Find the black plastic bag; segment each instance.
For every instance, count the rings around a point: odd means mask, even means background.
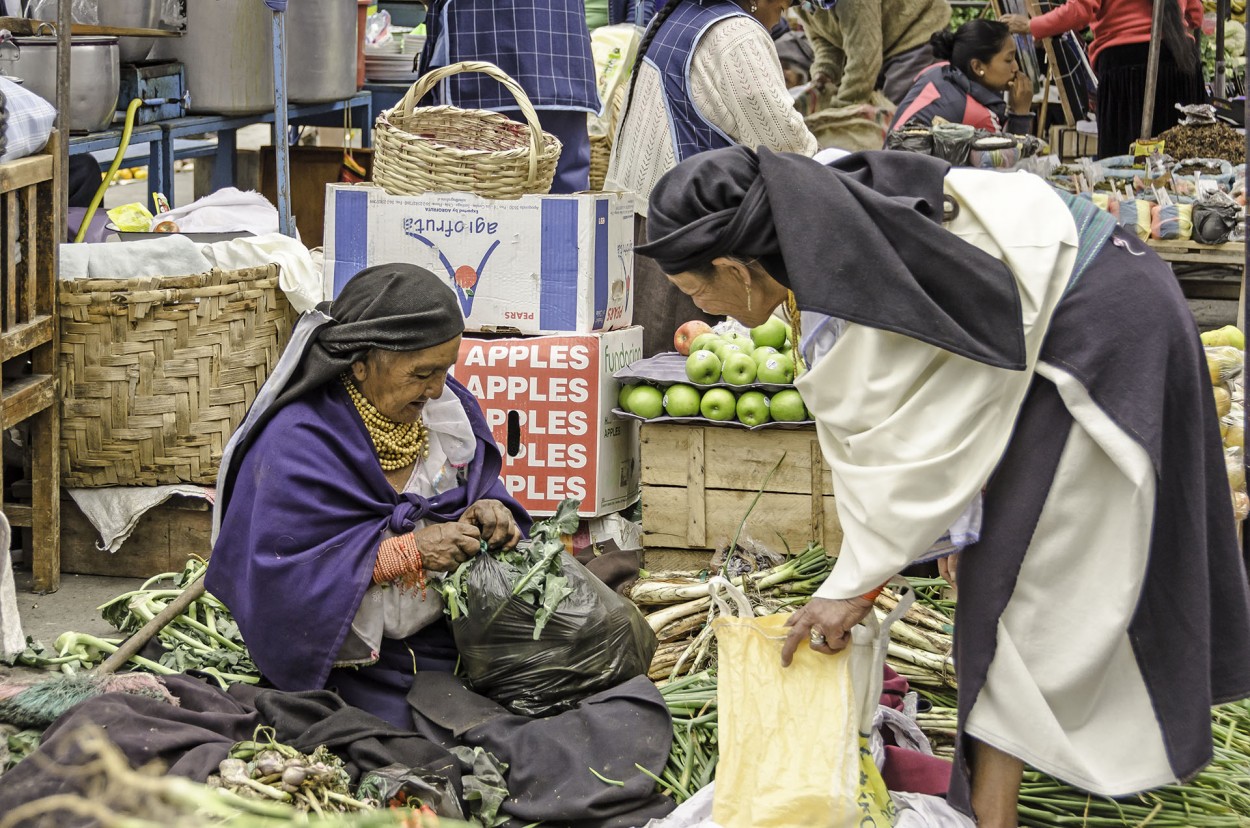
[[[1192,238],[1199,243],[1210,245],[1216,245],[1228,242],[1240,219],[1240,207],[1234,203],[1230,205],[1199,202],[1193,206],[1193,223]]]
[[[559,552],[559,578],[566,579],[566,594],[557,604],[535,640],[536,605],[522,596],[513,595],[514,587],[524,572],[488,554],[478,555],[465,575],[467,589],[462,613],[450,623],[461,658],[461,666],[473,690],[522,715],[537,717],[556,714],[575,707],[582,699],[646,673],[658,642],[653,632],[633,603],[613,591],[567,553]]]

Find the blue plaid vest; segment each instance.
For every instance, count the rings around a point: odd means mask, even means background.
[[[675,156],[678,162],[698,153],[736,145],[735,141],[709,122],[697,109],[690,95],[690,65],[694,51],[702,37],[713,24],[732,16],[750,17],[740,6],[730,0],[683,0],[673,13],[667,18],[649,46],[644,60],[660,72],[665,94],[665,103]]]

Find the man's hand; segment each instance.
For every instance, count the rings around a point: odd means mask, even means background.
[[[788,667],[798,646],[806,639],[812,650],[826,654],[836,653],[850,644],[850,630],[872,611],[873,602],[860,598],[840,600],[813,598],[808,604],[793,614],[786,623],[791,629],[783,647],[781,656],[783,667]]]
[[[510,510],[499,501],[485,498],[474,503],[463,514],[460,520],[478,528],[482,537],[492,549],[510,549],[516,546],[523,537]]]

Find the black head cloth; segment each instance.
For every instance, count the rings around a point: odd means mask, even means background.
[[[705,266],[720,255],[757,259],[770,274],[793,291],[800,308],[903,334],[991,366],[1021,371],[1026,363],[1018,287],[1007,265],[943,228],[943,181],[950,164],[914,153],[876,151],[852,154],[827,167],[804,156],[738,147],[703,152],[677,165],[659,180],[650,197],[647,227],[648,243],[635,251],[653,258],[669,274]]]

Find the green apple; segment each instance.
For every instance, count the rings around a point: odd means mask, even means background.
[[[795,422],[809,419],[804,403],[798,391],[794,389],[787,389],[778,392],[772,396],[770,406],[770,414],[775,421]]]
[[[629,395],[627,401],[629,406],[628,410],[635,415],[648,419],[659,417],[663,411],[663,393],[655,387],[646,385],[638,385]]]
[[[717,421],[725,421],[732,420],[736,414],[736,400],[732,392],[724,388],[713,388],[706,391],[703,395],[700,407],[701,414],[707,419]]]
[[[637,384],[625,384],[621,386],[618,395],[618,407],[623,410],[629,411],[628,398],[633,391],[640,386]]]
[[[730,342],[723,339],[720,342],[713,345],[711,350],[719,357],[722,363],[722,368],[729,355],[735,353],[742,353],[745,351],[739,343]]]
[[[791,340],[787,339],[780,350],[783,353],[791,353],[793,349],[793,344]]]
[[[771,356],[758,365],[757,380],[764,383],[775,384],[790,384],[794,382],[795,370],[794,363],[791,356],[780,352]]]
[[[726,342],[733,344],[739,345],[743,351],[750,353],[754,350],[755,344],[750,335],[742,333],[738,331],[732,331],[722,334],[721,338]]]
[[[773,316],[764,323],[750,330],[750,338],[756,346],[769,346],[779,349],[785,344],[790,327],[780,318]]]
[[[677,384],[668,387],[665,391],[663,399],[664,410],[671,417],[687,417],[696,416],[700,413],[701,392],[688,384]]]
[[[757,367],[753,358],[747,353],[738,352],[729,354],[723,364],[721,373],[723,381],[732,385],[747,385],[756,380]]]
[[[720,379],[722,366],[720,359],[715,353],[705,350],[694,351],[687,357],[685,365],[685,372],[688,379],[695,384],[708,385],[715,383]]]
[[[713,332],[709,332],[698,335],[692,342],[689,350],[691,354],[701,350],[710,350],[714,344],[721,341],[721,337]]]
[[[736,405],[736,415],[739,421],[749,426],[753,426],[768,422],[771,418],[769,400],[766,395],[758,391],[748,391],[739,398]]]
[[[756,362],[757,366],[761,364],[771,355],[779,353],[777,349],[771,346],[762,346],[756,348],[751,355]]]

